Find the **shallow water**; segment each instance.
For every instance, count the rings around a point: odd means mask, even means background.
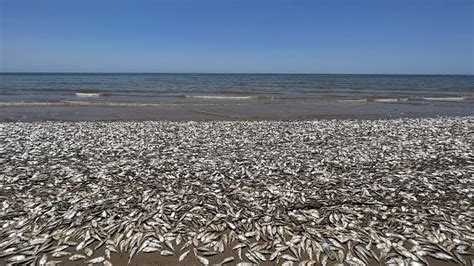
[[[443,116],[459,116],[474,115],[474,76],[408,75],[316,75],[262,74],[90,74],[70,73],[66,74],[50,73],[0,73],[0,121],[69,120],[187,120],[232,119],[300,119],[331,118],[377,118]]]
[[[411,75],[347,75],[261,74],[110,74],[48,73],[1,73],[0,78],[0,96],[3,101],[50,101],[73,100],[119,101],[134,102],[184,102],[208,100],[253,100],[264,99],[277,100],[282,99],[305,100],[309,99],[328,100],[378,100],[382,101],[415,99],[424,100],[440,100],[461,101],[474,97],[474,76]]]

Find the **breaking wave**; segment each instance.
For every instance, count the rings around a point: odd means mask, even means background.
[[[378,102],[386,103],[395,102],[403,102],[408,100],[408,98],[375,98],[377,99],[373,99],[373,101]]]
[[[78,92],[74,94],[79,97],[99,97],[104,95],[101,93],[88,93]]]
[[[204,99],[213,99],[232,100],[244,100],[257,98],[253,96],[230,96],[212,95],[185,95],[185,98],[189,98]]]
[[[465,100],[470,98],[466,96],[462,97],[426,97],[422,98],[423,100],[430,101],[460,101]]]

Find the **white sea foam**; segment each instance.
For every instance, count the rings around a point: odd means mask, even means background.
[[[461,101],[466,99],[469,97],[424,97],[423,100],[432,101]]]
[[[186,98],[190,98],[205,99],[213,99],[232,100],[241,100],[252,99],[255,97],[249,96],[231,96],[213,95],[185,95]]]
[[[405,98],[378,98],[373,100],[376,102],[397,102],[406,101],[409,99]]]
[[[337,102],[350,103],[367,102],[367,99],[345,99],[341,100],[337,100]]]
[[[360,102],[360,103],[373,101],[374,102],[383,102],[387,103],[394,102],[403,102],[408,100],[408,98],[376,98],[374,99],[348,99],[338,100],[338,102],[355,103]]]
[[[49,102],[44,102],[38,101],[26,102],[22,101],[12,102],[4,102],[0,101],[0,107],[17,106],[42,106],[46,107],[53,106],[64,106],[69,107],[80,106],[103,107],[169,107],[184,106],[188,104],[174,103],[158,103],[148,102],[150,103],[142,102],[98,102],[82,100],[78,101],[71,101]],[[211,106],[216,104],[208,103],[203,104],[193,104],[193,106]]]
[[[86,93],[79,92],[75,93],[76,96],[81,97],[99,97],[103,94],[99,93]]]

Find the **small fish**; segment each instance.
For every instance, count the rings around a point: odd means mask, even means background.
[[[84,248],[84,253],[87,254],[85,255],[89,257],[93,255],[93,250],[89,248]]]
[[[105,258],[101,256],[96,258],[95,258],[88,261],[86,263],[94,264],[95,263],[100,263],[106,260],[105,259]]]
[[[266,260],[265,256],[261,253],[257,251],[252,251],[253,255],[258,258],[258,259],[262,261],[266,261]]]
[[[190,250],[189,250],[187,251],[186,251],[180,255],[179,260],[179,261],[183,261],[188,255],[190,252]]]
[[[149,253],[158,251],[160,249],[153,247],[146,247],[141,250],[145,253]]]
[[[323,242],[320,244],[323,252],[327,255],[330,260],[334,260],[336,259],[336,255],[334,251],[332,250],[330,245],[326,242]]]
[[[27,257],[24,255],[16,255],[14,256],[13,256],[8,259],[7,258],[7,262],[16,262],[24,260]]]
[[[75,254],[71,256],[70,255],[69,260],[74,261],[81,260],[86,258],[86,256],[79,254]]]
[[[245,243],[240,243],[236,245],[233,247],[233,250],[243,248],[247,246]]]
[[[290,261],[297,261],[299,260],[295,257],[288,254],[285,254],[281,257],[284,259]]]
[[[441,252],[438,252],[434,253],[429,253],[429,257],[430,256],[437,259],[449,261],[449,260],[453,260],[455,259],[451,256],[445,253]]]
[[[196,257],[200,263],[202,263],[204,265],[209,265],[209,260],[208,260],[205,258],[201,256],[197,255],[196,256]]]
[[[245,253],[245,256],[251,261],[255,263],[258,263],[258,261],[253,255],[249,253]]]
[[[56,252],[51,255],[54,258],[59,258],[65,256],[71,255],[71,253],[69,252],[59,251],[61,252]]]
[[[111,257],[111,253],[110,249],[106,248],[104,252],[107,259],[110,259]]]
[[[59,252],[64,250],[70,247],[67,245],[62,245],[57,247],[51,252]]]
[[[273,252],[270,256],[269,261],[272,261],[276,259],[279,254],[280,256],[280,252],[278,251]]]
[[[235,260],[236,259],[232,256],[226,258],[218,264],[223,265],[231,262]]]
[[[214,251],[206,251],[208,252],[203,252],[202,255],[205,256],[213,256],[218,254],[218,252]]]
[[[44,266],[46,264],[47,260],[47,255],[45,254],[44,253],[39,262],[39,264],[40,266]]]
[[[174,253],[168,250],[163,250],[159,253],[163,256],[170,256],[174,254]]]

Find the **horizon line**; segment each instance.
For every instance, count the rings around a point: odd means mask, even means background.
[[[0,74],[224,74],[247,75],[402,75],[425,76],[430,76],[434,75],[445,76],[473,76],[474,73],[458,73],[454,74],[442,73],[333,73],[329,72],[325,73],[305,72],[239,72],[104,72],[100,71],[96,72],[82,71],[0,71]]]

